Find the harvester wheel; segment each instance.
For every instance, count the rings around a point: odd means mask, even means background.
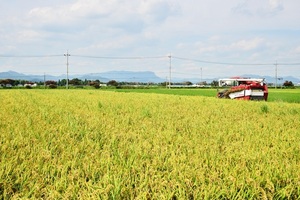
[[[228,90],[225,90],[218,92],[218,96],[217,94],[218,98],[227,98],[226,95],[226,94]]]

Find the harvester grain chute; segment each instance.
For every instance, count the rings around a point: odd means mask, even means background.
[[[268,90],[267,85],[264,80],[265,79],[246,78],[236,77],[231,77],[233,78],[223,79],[219,79],[219,87],[223,87],[227,88],[221,91],[218,91],[217,97],[220,98],[236,99],[251,100],[263,100],[267,101],[268,95]]]

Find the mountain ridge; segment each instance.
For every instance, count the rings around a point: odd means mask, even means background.
[[[78,78],[84,80],[84,79],[93,80],[99,80],[102,82],[107,82],[111,80],[115,80],[119,82],[156,82],[154,83],[164,82],[165,80],[157,76],[154,72],[148,71],[142,71],[138,72],[132,71],[107,71],[107,72],[83,74],[69,75],[69,79]],[[25,74],[13,71],[8,71],[4,72],[0,72],[0,79],[5,79],[26,80],[36,82],[47,80],[52,80],[56,81],[64,79],[66,79],[66,75],[64,74],[56,76],[46,74],[44,75]]]
[[[150,71],[128,71],[122,70],[124,71],[110,71],[98,73],[91,73],[83,74],[69,75],[69,79],[78,78],[82,80],[86,79],[89,80],[99,80],[102,82],[107,82],[111,80],[115,80],[119,82],[141,82],[146,83],[150,82],[157,83],[164,82],[167,80],[157,76],[154,72]],[[56,81],[66,79],[66,75],[64,74],[56,76],[46,74],[44,75],[25,74],[14,71],[8,71],[4,72],[0,72],[0,79],[6,79],[25,80],[29,81],[38,82],[46,80],[52,80]],[[275,83],[276,81],[275,77],[269,76],[263,76],[252,74],[245,74],[240,77],[262,78],[266,78],[265,79],[267,83]],[[291,81],[295,84],[300,83],[300,79],[296,78],[292,76],[288,76],[282,77],[276,82],[281,85],[285,81]],[[200,82],[200,78],[193,77],[189,78],[179,78],[173,77],[171,82],[179,82],[190,81],[194,83]],[[210,82],[217,80],[221,77],[217,77],[213,79],[203,79],[203,81]]]

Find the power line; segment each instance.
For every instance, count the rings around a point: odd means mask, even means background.
[[[210,61],[194,59],[181,57],[172,56],[172,58],[174,58],[180,60],[185,60],[189,61],[205,63],[212,64],[229,65],[274,65],[274,63],[236,63],[224,62],[220,62]],[[300,65],[300,63],[275,63],[278,65]]]
[[[275,63],[278,65],[300,65],[300,63]]]
[[[211,64],[226,65],[239,65],[250,66],[257,65],[262,66],[273,65],[277,64],[278,65],[300,65],[300,61],[299,63],[244,63],[226,62],[210,61],[191,58],[182,57],[174,56],[172,54],[172,58],[180,60],[190,61],[195,62]],[[73,55],[72,53],[72,57],[92,58],[97,59],[101,59],[122,60],[134,60],[153,59],[170,58],[170,55],[158,56],[123,56],[125,57],[117,56],[99,56],[79,55]],[[5,58],[38,58],[57,57],[62,57],[66,55],[64,54],[55,54],[53,55],[0,55],[0,57]]]
[[[180,60],[185,60],[189,61],[198,62],[212,64],[228,65],[273,65],[273,62],[272,64],[262,63],[250,63],[252,64],[246,63],[237,63],[223,62],[219,62],[211,61],[201,60],[188,58],[178,57],[174,57],[173,55],[173,58]]]
[[[164,58],[168,58],[168,56],[137,56],[127,57],[123,57],[107,56],[95,56],[79,55],[71,55],[74,57],[92,58],[99,59],[114,59],[123,60],[121,59],[127,60],[134,59],[132,60],[137,59],[155,59]]]
[[[61,57],[64,55],[0,55],[0,57],[11,58],[34,58],[49,57]]]

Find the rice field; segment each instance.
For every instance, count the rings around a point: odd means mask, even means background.
[[[155,88],[153,89],[115,89],[112,91],[123,92],[145,93],[167,94],[181,95],[190,96],[199,96],[216,97],[217,91],[220,90],[224,90],[221,88],[217,88],[219,89],[213,88],[214,89],[208,88],[186,89],[180,89],[174,88],[170,90],[171,89],[159,88]],[[296,103],[300,103],[300,88],[295,88],[297,89],[269,89],[268,103],[269,102],[285,102]]]
[[[0,199],[273,199],[300,199],[300,104],[280,102],[259,102],[237,101],[200,96],[186,96],[146,93],[126,93],[98,90],[19,90],[0,90]]]

